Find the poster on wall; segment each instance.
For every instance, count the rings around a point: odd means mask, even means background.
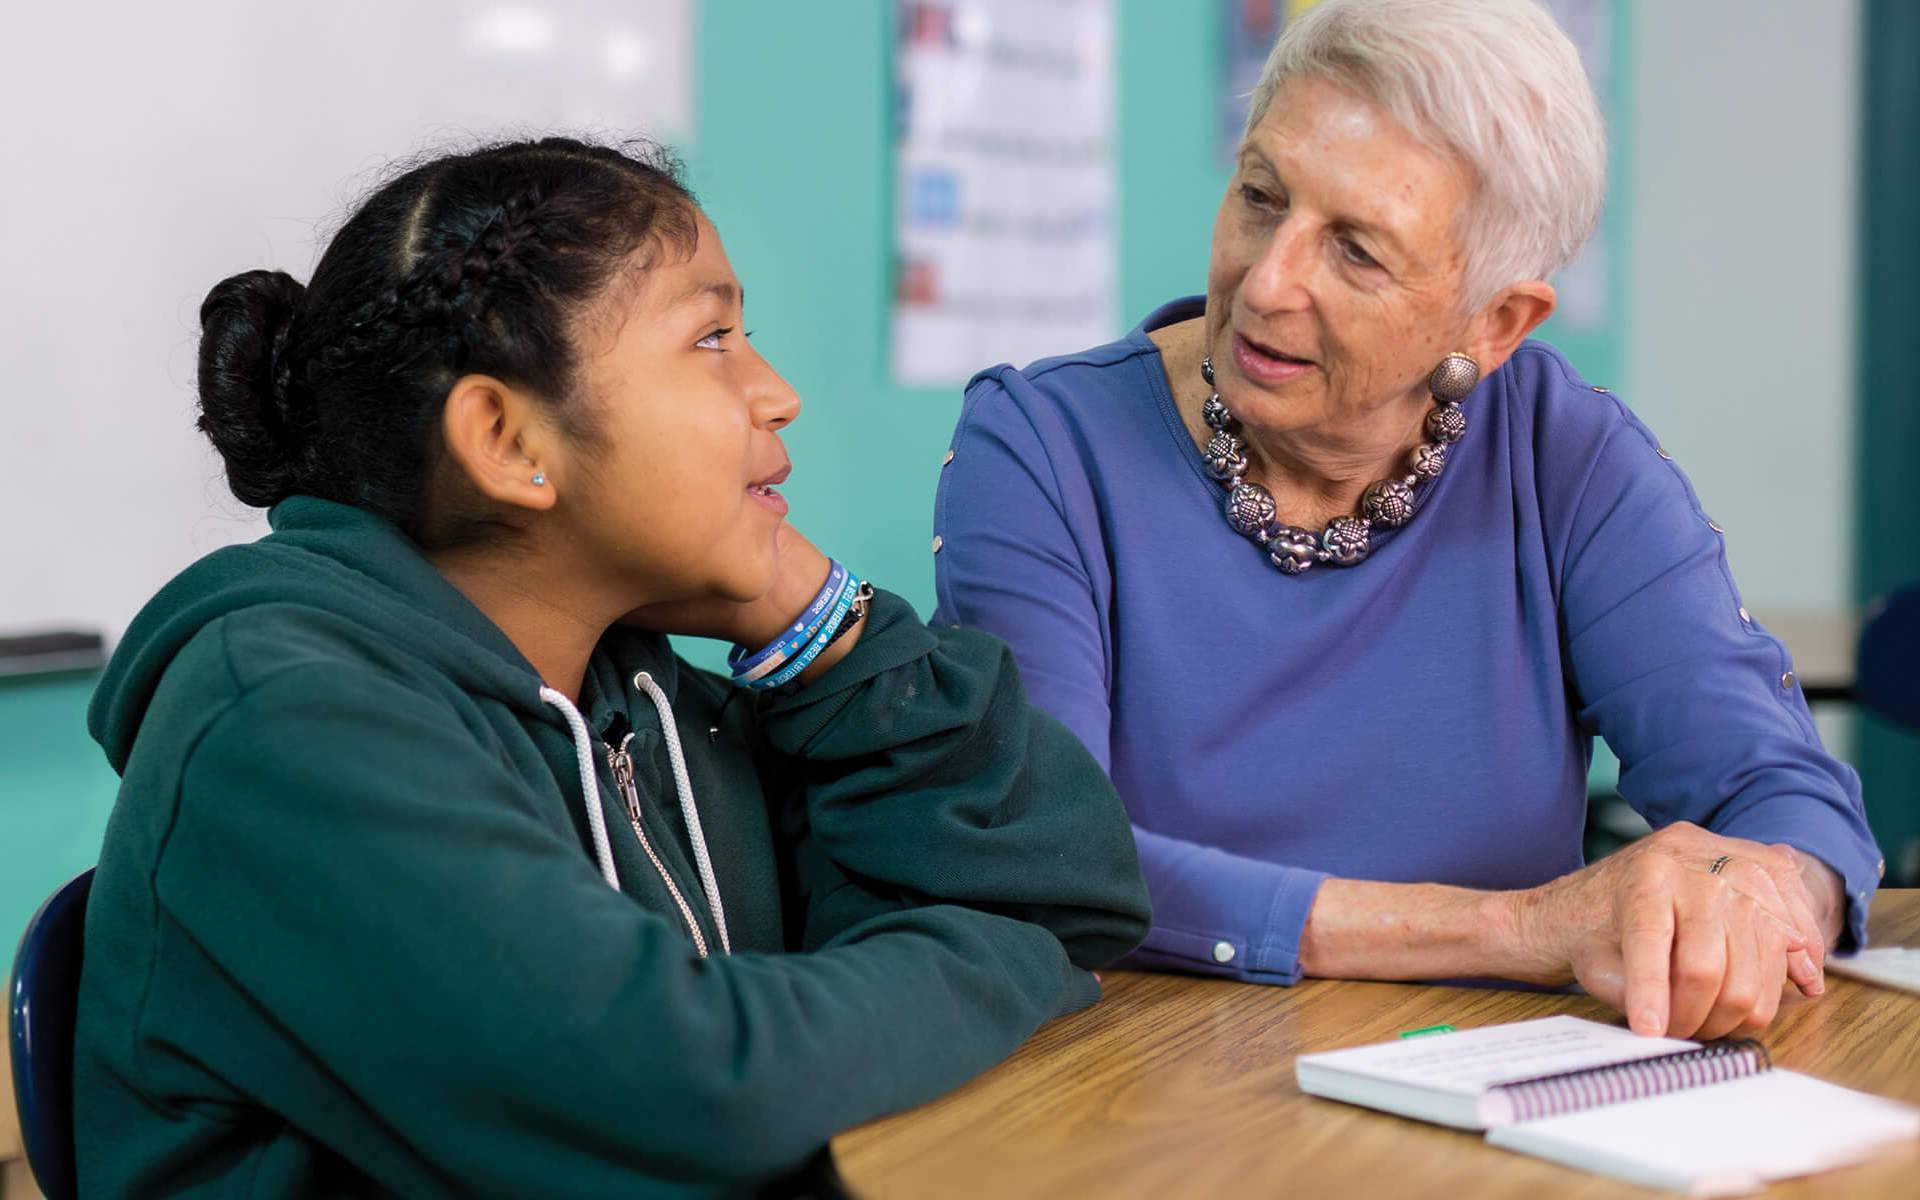
[[[1035,359],[1099,344],[1115,336],[1117,312],[1117,232],[1115,218],[1113,0],[899,0],[895,89],[895,217],[891,371],[902,384],[953,385],[1000,361],[1023,365]]]

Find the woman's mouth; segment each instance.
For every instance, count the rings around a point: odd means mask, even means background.
[[[1235,363],[1244,377],[1257,384],[1269,385],[1284,383],[1299,378],[1316,367],[1313,362],[1286,354],[1272,347],[1255,342],[1236,332],[1232,337],[1232,350]]]

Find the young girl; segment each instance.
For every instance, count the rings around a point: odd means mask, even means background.
[[[271,536],[208,556],[165,587],[131,626],[94,701],[90,726],[124,780],[91,895],[75,1071],[79,1174],[84,1194],[603,1196],[748,1191],[795,1169],[841,1129],[939,1095],[1002,1058],[1043,1022],[1098,998],[1091,973],[1141,939],[1149,916],[1126,818],[1102,772],[1070,734],[1029,707],[1004,647],[966,630],[928,631],[907,605],[821,554],[785,523],[783,428],[800,404],[741,332],[742,293],[714,230],[659,155],[549,139],[435,159],[387,183],[337,234],[306,288],[280,272],[252,271],[219,283],[202,306],[201,421],[240,500],[271,508]],[[664,633],[725,637],[738,644],[730,680],[677,661]]]

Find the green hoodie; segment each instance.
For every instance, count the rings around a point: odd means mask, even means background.
[[[1104,775],[1068,732],[1027,705],[1008,652],[985,634],[925,628],[900,599],[879,593],[857,647],[821,679],[777,697],[750,697],[676,659],[661,636],[617,628],[595,650],[580,700],[617,891],[597,861],[574,732],[517,649],[390,525],[355,508],[299,497],[275,507],[267,539],[211,554],[167,586],[130,627],[94,702],[89,724],[123,779],[88,911],[74,1080],[82,1195],[599,1197],[744,1192],[797,1167],[841,1129],[935,1097],[999,1060],[1044,1022],[1098,998],[1089,969],[1116,958],[1146,934],[1149,910],[1125,815]],[[670,705],[723,909],[707,899],[649,679]],[[645,849],[611,768],[607,734],[630,753]],[[698,954],[687,920],[713,952]]]

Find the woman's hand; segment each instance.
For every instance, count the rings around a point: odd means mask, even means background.
[[[1675,823],[1571,875],[1515,896],[1516,927],[1524,947],[1540,956],[1540,978],[1568,971],[1594,996],[1622,1010],[1637,1033],[1710,1038],[1763,1028],[1777,1012],[1784,983],[1790,980],[1807,996],[1822,993],[1824,953],[1836,921],[1831,896],[1815,894],[1831,873],[1785,848],[1721,836],[1687,823]],[[1728,860],[1717,875],[1709,869],[1723,854]]]

